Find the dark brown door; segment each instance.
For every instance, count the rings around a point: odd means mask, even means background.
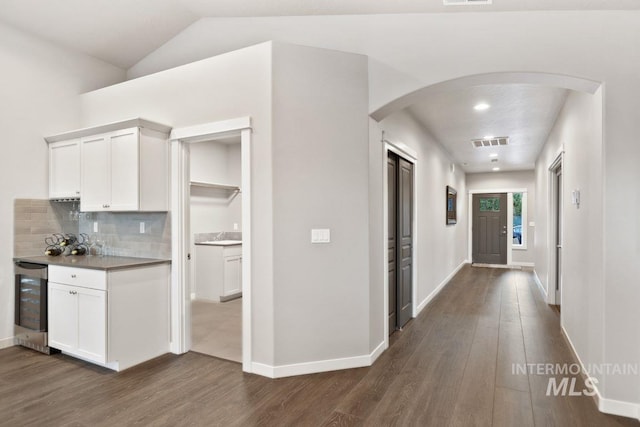
[[[388,197],[389,201],[389,328],[390,333],[403,327],[412,317],[412,304],[413,238],[412,234],[413,224],[413,199],[414,195],[413,182],[414,167],[412,163],[390,152],[388,159],[389,191]]]
[[[397,157],[393,153],[389,153],[388,160],[388,256],[389,260],[388,271],[389,279],[388,277],[389,313],[389,334],[393,333],[396,329],[397,323],[396,303],[397,287],[396,278],[397,272],[396,270],[397,232]]]
[[[498,194],[477,194],[473,196],[473,263],[498,264],[507,264],[507,197],[506,193],[500,193]]]

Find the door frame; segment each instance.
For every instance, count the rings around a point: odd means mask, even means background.
[[[486,189],[468,190],[469,199],[468,208],[468,258],[469,262],[473,262],[473,199],[474,195],[496,193],[507,193],[507,262],[505,266],[506,267],[514,265],[512,260],[513,240],[513,193],[528,193],[527,188],[499,188],[497,189]]]
[[[242,203],[242,238],[243,252],[242,275],[242,366],[244,372],[252,372],[251,253],[252,240],[251,227],[251,136],[252,130],[250,117],[239,118],[173,129],[170,136],[171,160],[171,205],[172,263],[170,301],[170,352],[177,354],[187,353],[191,346],[191,283],[189,279],[189,264],[188,255],[191,249],[188,222],[190,176],[188,144],[198,142],[210,141],[236,135],[241,137],[241,178],[243,198]]]
[[[416,151],[412,149],[403,143],[392,141],[386,138],[383,131],[382,139],[383,149],[382,163],[383,179],[383,243],[382,247],[383,253],[383,315],[384,347],[386,350],[389,346],[389,327],[388,323],[389,311],[389,278],[388,265],[389,261],[388,252],[388,188],[388,178],[387,165],[388,153],[392,152],[414,164],[413,183],[413,200],[412,233],[413,262],[412,271],[412,319],[417,316],[418,252],[418,213],[419,185],[417,177],[418,176],[419,164]]]
[[[557,278],[557,258],[556,237],[557,225],[556,220],[557,198],[557,180],[556,171],[560,167],[564,176],[564,149],[561,149],[549,166],[548,171],[549,176],[548,201],[548,213],[547,240],[551,248],[548,252],[547,291],[547,303],[554,305],[561,303],[562,297],[562,286],[560,286],[560,297],[558,298],[556,294]],[[565,218],[559,218],[563,223]],[[564,178],[562,184],[564,188]]]

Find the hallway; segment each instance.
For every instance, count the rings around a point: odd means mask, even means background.
[[[546,397],[548,376],[512,374],[512,363],[575,363],[560,331],[558,314],[543,301],[530,272],[465,266],[424,311],[402,331],[392,336],[390,347],[372,367],[274,380],[242,373],[239,365],[194,353],[179,356],[167,355],[118,374],[62,355],[49,357],[17,347],[0,350],[0,425],[60,424],[89,425],[275,425],[315,426],[319,425],[498,426],[638,426],[638,421],[600,414],[591,397]],[[575,391],[585,389],[580,379]]]

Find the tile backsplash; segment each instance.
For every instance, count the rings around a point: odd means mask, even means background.
[[[102,241],[104,245],[103,254],[110,255],[171,259],[171,231],[170,216],[169,212],[153,213],[122,213],[101,212],[92,214],[89,219],[80,219],[79,231]],[[140,222],[144,222],[145,233],[140,233]],[[94,232],[94,222],[98,222],[98,232]]]
[[[95,213],[82,213],[74,217],[73,212],[75,207],[72,202],[52,202],[48,200],[24,199],[16,199],[14,203],[14,257],[43,255],[46,245],[43,239],[53,233],[86,233],[93,240],[100,240],[104,245],[103,254],[124,256],[158,258],[167,259],[171,258],[171,237],[170,214],[166,212],[156,213],[140,213],[136,212],[116,213],[105,212]],[[145,222],[145,233],[140,233],[140,222]],[[98,223],[98,232],[94,232],[94,222]]]
[[[79,222],[72,220],[69,216],[69,212],[72,208],[72,203],[53,203],[48,200],[26,199],[14,199],[14,257],[43,255],[46,248],[45,238],[54,233],[69,233],[78,234]]]

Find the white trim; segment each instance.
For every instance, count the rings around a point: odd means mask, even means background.
[[[557,304],[556,287],[556,258],[555,219],[554,207],[556,204],[555,198],[556,192],[555,186],[556,182],[555,170],[560,166],[564,172],[564,149],[562,144],[557,154],[548,169],[548,187],[547,208],[549,221],[547,221],[547,247],[550,249],[547,254],[547,263],[548,267],[547,276],[547,284],[548,288],[547,295],[547,304]],[[562,294],[562,287],[560,287],[560,294]]]
[[[388,347],[385,343],[384,339],[371,353],[369,356],[370,360],[369,366],[370,365],[372,365],[378,358]]]
[[[509,264],[512,266],[527,267],[535,267],[535,263],[531,262],[513,262]]]
[[[417,309],[417,313],[416,315],[420,313],[433,299],[450,281],[464,266],[464,265],[469,264],[469,260],[465,260],[454,269],[434,290],[418,305]]]
[[[9,338],[0,339],[0,349],[2,349],[14,346],[15,345],[14,338],[15,337],[7,337]]]
[[[202,124],[179,128],[175,128],[171,131],[170,140],[181,140],[185,142],[196,142],[212,140],[216,138],[223,137],[225,133],[238,132],[242,130],[251,128],[251,120],[249,116],[239,118]]]
[[[533,274],[534,272],[534,279],[545,301],[549,300],[548,299],[547,291],[544,287],[538,275],[536,270],[534,268]]]
[[[341,370],[371,366],[382,353],[386,349],[385,342],[381,342],[370,354],[359,356],[308,362],[277,366],[272,366],[260,363],[252,363],[252,372],[256,374],[271,378],[280,378]]]
[[[603,398],[598,391],[597,396],[597,402],[599,411],[604,413],[637,419],[640,421],[640,406],[634,403],[610,399]]]
[[[241,139],[241,176],[243,196],[242,211],[243,235],[242,290],[243,294],[242,311],[242,353],[243,371],[254,372],[253,368],[261,369],[259,364],[252,363],[252,328],[251,257],[251,150],[251,121],[249,116],[240,118],[173,129],[170,137],[172,148],[172,170],[171,174],[172,190],[171,198],[172,244],[171,328],[171,351],[178,354],[186,352],[190,349],[190,296],[187,254],[190,250],[187,219],[184,214],[189,197],[189,156],[186,144],[213,140],[232,135],[239,135]]]
[[[388,254],[388,176],[387,170],[388,152],[390,151],[404,158],[412,163],[414,167],[413,174],[413,208],[412,223],[413,242],[412,246],[413,250],[412,283],[412,316],[414,319],[419,311],[417,307],[417,294],[418,272],[417,264],[418,254],[418,183],[417,175],[418,177],[419,163],[417,157],[417,153],[412,149],[403,143],[395,141],[391,141],[385,137],[385,132],[382,131],[383,154],[382,158],[383,184],[383,243],[382,247],[383,255],[383,322],[384,344],[385,349],[389,347],[389,327],[388,323],[389,311],[389,298],[388,267],[389,263]]]
[[[566,330],[564,326],[561,325],[561,331],[571,350],[575,358],[578,362],[581,368],[583,375],[590,379],[593,386],[597,394],[593,396],[599,411],[608,414],[632,418],[640,420],[640,405],[636,404],[636,403],[603,398],[598,387],[598,380],[590,376]]]
[[[469,189],[468,194],[475,194],[496,193],[508,193],[521,192],[525,193],[529,190],[525,188],[507,188],[505,189],[490,189],[474,190],[470,190]]]

